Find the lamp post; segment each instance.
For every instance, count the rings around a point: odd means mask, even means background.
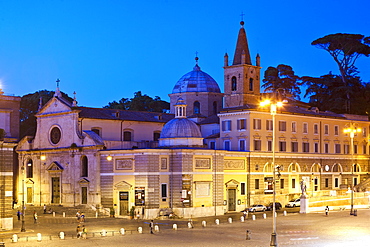
[[[354,157],[354,137],[356,133],[361,132],[361,128],[356,127],[352,122],[349,127],[344,129],[344,133],[349,133],[351,141],[351,172],[353,175],[354,163],[353,165]],[[354,199],[354,192],[353,177],[351,177],[352,181],[351,182],[351,208],[350,215],[353,215]]]
[[[25,211],[24,207],[25,209],[25,193],[24,184],[25,180],[24,182],[25,174],[25,167],[23,162],[21,169],[22,169],[22,217],[21,232],[25,232],[26,231],[25,226],[25,219],[24,217]]]
[[[277,243],[276,219],[276,177],[275,156],[275,131],[276,133],[275,126],[275,117],[277,109],[277,107],[280,107],[284,104],[281,102],[271,102],[270,100],[266,100],[262,102],[261,101],[260,106],[264,107],[265,106],[270,106],[270,113],[272,117],[272,156],[273,176],[273,208],[272,212],[273,222],[273,230],[271,236],[270,246],[278,246]]]

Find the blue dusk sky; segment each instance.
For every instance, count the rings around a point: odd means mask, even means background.
[[[329,34],[340,33],[352,33],[370,36],[370,20],[369,16],[370,0],[312,0],[308,1],[286,0],[279,1],[261,0],[231,0],[227,1],[211,0],[144,0],[140,1],[116,0],[87,1],[81,0],[27,0],[0,1],[0,86],[7,95],[21,96],[44,89],[54,91],[56,87],[56,79],[60,78],[60,89],[72,97],[75,90],[79,106],[102,107],[114,100],[118,101],[121,97],[130,98],[139,90],[152,97],[159,96],[165,100],[169,100],[168,95],[181,76],[192,70],[195,64],[194,58],[197,51],[199,58],[199,66],[216,80],[223,92],[223,64],[225,51],[229,54],[229,60],[233,57],[242,11],[244,18],[251,56],[254,64],[256,53],[261,55],[261,78],[267,67],[282,64],[291,65],[298,76],[319,76],[329,73],[339,74],[337,66],[331,56],[325,51],[311,46],[311,41]],[[356,63],[363,81],[370,82],[370,58],[362,57]]]

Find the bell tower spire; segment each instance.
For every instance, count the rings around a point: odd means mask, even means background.
[[[244,21],[242,21],[240,22],[241,26],[238,36],[236,47],[234,55],[233,65],[246,64],[251,65],[251,58],[248,45],[247,39],[246,32],[244,28]]]

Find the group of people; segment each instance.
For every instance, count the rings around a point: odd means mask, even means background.
[[[86,225],[82,225],[82,227],[79,223],[76,229],[77,234],[77,238],[87,239],[86,238],[87,234],[87,230],[85,226]]]
[[[50,207],[48,211],[45,203],[44,205],[43,208],[43,213],[46,214],[52,214],[53,212],[53,211]]]
[[[85,216],[83,212],[82,213],[79,211],[77,211],[76,216],[77,222],[82,223],[80,222],[85,222]]]

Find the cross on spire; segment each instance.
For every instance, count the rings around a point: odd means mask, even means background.
[[[56,81],[57,82],[57,86],[59,89],[59,84],[60,80],[58,77]]]
[[[245,15],[242,10],[240,17],[241,15],[241,21],[245,20],[244,19],[244,15]]]

